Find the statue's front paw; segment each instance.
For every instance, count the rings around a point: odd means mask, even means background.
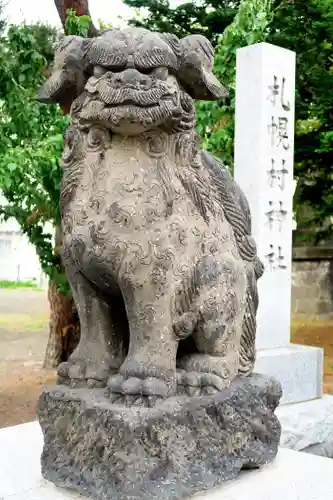
[[[111,402],[121,404],[128,406],[137,406],[152,407],[158,402],[168,397],[168,386],[164,381],[154,378],[141,379],[133,377],[126,379],[124,376],[120,375],[111,376],[107,384],[110,391],[110,398]]]
[[[237,372],[237,366],[231,356],[227,359],[220,356],[214,356],[205,354],[195,353],[183,357],[178,362],[177,369],[177,386],[179,394],[186,394],[192,397],[197,396],[211,395],[228,387],[235,376]]]
[[[66,362],[60,364],[58,368],[58,377],[57,382],[75,388],[87,387],[90,388],[101,388],[106,386],[108,378],[110,375],[110,360],[106,357],[97,359],[89,358],[86,356],[76,356],[74,355]]]
[[[152,366],[146,366],[136,361],[125,362],[120,369],[119,374],[110,377],[107,385],[110,392],[110,398],[113,403],[124,404],[127,406],[138,406],[151,407],[157,404],[157,402],[165,399],[175,394],[176,388],[176,373]]]
[[[180,395],[185,395],[191,397],[197,397],[213,395],[228,387],[228,383],[220,377],[214,374],[210,373],[191,372],[187,372],[183,370],[177,370],[177,393]]]

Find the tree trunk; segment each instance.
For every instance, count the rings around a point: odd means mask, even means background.
[[[88,0],[54,0],[55,5],[56,7],[65,32],[66,32],[66,27],[67,11],[70,9],[74,10],[77,16],[81,16],[85,15],[90,17],[89,7],[88,4]],[[92,22],[89,29],[89,37],[93,37],[98,35],[98,32]]]
[[[76,308],[73,300],[70,295],[65,295],[59,291],[56,284],[49,283],[48,296],[50,307],[49,336],[44,363],[44,368],[49,369],[55,368],[62,362],[67,360],[77,345],[80,337],[80,324]],[[55,232],[55,247],[54,251],[56,255],[60,255],[60,251],[62,246],[62,231],[59,225]]]
[[[72,298],[59,292],[56,285],[50,283],[48,291],[48,296],[50,307],[50,324],[49,336],[44,363],[44,369],[51,369],[56,368],[62,362],[67,360],[75,348],[79,340],[80,334],[80,327],[77,312]]]
[[[80,328],[79,319],[73,299],[69,296],[60,293],[55,284],[50,283],[48,291],[48,296],[50,307],[50,326],[49,337],[44,362],[44,369],[52,369],[57,367],[61,362],[66,361],[77,345],[80,337]],[[88,4],[88,0],[54,0],[55,4],[65,32],[66,32],[67,9],[73,9],[78,17],[84,15],[90,16]],[[59,253],[62,245],[62,235],[61,228],[57,226],[55,238],[55,254]],[[89,37],[96,36],[98,33],[92,22],[89,31]],[[65,115],[69,112],[69,108],[63,105],[62,110]]]

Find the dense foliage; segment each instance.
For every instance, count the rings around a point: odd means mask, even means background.
[[[202,140],[202,147],[219,157],[232,169],[233,162],[235,95],[235,80],[236,48],[265,41],[269,33],[268,26],[272,16],[272,0],[248,0],[228,1],[206,0],[199,2],[190,2],[184,3],[172,10],[167,0],[124,0],[127,5],[135,8],[137,15],[129,22],[133,25],[159,31],[171,32],[181,37],[194,33],[199,33],[209,38],[215,47],[214,72],[219,79],[229,90],[229,97],[223,102],[197,102],[197,131]],[[143,6],[148,11],[148,15],[144,16],[140,15],[140,10]]]
[[[6,27],[6,20],[4,16],[4,12],[6,5],[4,1],[2,0],[0,0],[0,34],[1,36]]]
[[[146,9],[147,15],[136,17],[130,23],[160,30],[166,30],[182,36],[192,33],[201,33],[209,37],[217,51],[215,70],[220,79],[231,87],[230,100],[220,107],[215,103],[198,104],[198,131],[203,138],[205,147],[231,164],[233,151],[234,90],[235,52],[238,47],[264,40],[295,51],[297,55],[295,166],[295,176],[298,181],[295,207],[298,214],[298,223],[320,226],[324,229],[317,233],[318,238],[328,237],[333,231],[333,226],[331,222],[333,199],[333,175],[332,170],[333,142],[333,21],[333,0],[273,0],[269,2],[244,1],[239,2],[210,0],[189,2],[172,9],[168,0],[124,0],[126,4],[133,7]],[[306,206],[311,208],[306,220],[304,216]],[[239,15],[243,9],[244,15]]]
[[[317,239],[326,238],[333,234],[332,216],[333,212],[333,2],[329,0],[308,0],[291,2],[281,1],[276,11],[269,38],[270,42],[295,51],[297,56],[296,115],[295,159],[295,174],[299,180],[295,206],[299,216],[299,220],[304,224],[321,228],[317,233]],[[309,212],[303,209],[310,208]]]
[[[230,25],[238,11],[241,0],[216,0],[190,1],[180,4],[177,8],[171,9],[169,1],[165,0],[124,0],[125,4],[136,9],[139,14],[141,8],[147,9],[148,15],[144,17],[140,16],[135,17],[131,22],[131,24],[153,30],[173,33],[180,37],[186,36],[191,33],[198,33],[204,35],[215,45],[218,39],[219,34],[222,34],[226,27]]]
[[[0,38],[0,189],[7,201],[6,205],[0,207],[0,217],[5,220],[13,216],[20,225],[22,231],[35,247],[43,270],[62,292],[68,293],[68,285],[60,258],[60,248],[54,248],[54,230],[60,224],[59,203],[61,175],[60,159],[63,146],[63,134],[70,118],[63,116],[58,106],[45,106],[35,101],[36,92],[48,74],[54,57],[53,46],[61,34],[47,25],[37,24],[35,25],[10,26],[6,35]],[[66,22],[66,32],[87,37],[91,23],[89,16],[77,16],[73,10],[69,10]]]
[[[31,243],[35,246],[43,269],[55,282],[62,283],[64,278],[58,252],[54,252],[52,232],[47,232],[45,228],[47,223],[54,227],[59,223],[59,211],[58,207],[61,172],[59,161],[62,148],[62,135],[66,126],[67,119],[62,116],[57,106],[42,106],[34,100],[37,88],[42,83],[46,71],[53,57],[52,45],[57,40],[57,33],[51,28],[41,25],[32,26],[10,26],[7,35],[0,38],[0,106],[1,110],[0,131],[0,189],[6,197],[8,203],[0,208],[0,214],[5,220],[13,216],[20,225],[23,233],[27,235]]]
[[[233,165],[234,135],[235,95],[236,73],[236,49],[245,46],[265,41],[268,34],[268,25],[271,18],[271,0],[243,0],[233,20],[230,24],[218,38],[215,49],[214,72],[220,81],[228,88],[229,96],[225,102],[197,102],[197,130],[203,142],[203,147],[222,159],[231,169]]]
[[[91,25],[91,18],[87,15],[77,16],[77,15],[74,9],[68,9],[66,19],[66,35],[76,35],[84,37],[88,37],[89,33],[89,29]]]

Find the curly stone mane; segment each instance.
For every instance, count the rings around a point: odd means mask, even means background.
[[[208,221],[210,216],[214,216],[213,200],[218,202],[223,209],[226,218],[233,229],[239,253],[246,265],[248,285],[246,299],[246,312],[244,318],[240,347],[239,372],[240,376],[246,376],[252,373],[256,357],[255,341],[256,335],[256,315],[258,307],[258,297],[257,280],[263,275],[264,266],[257,254],[256,244],[251,234],[251,220],[250,209],[245,195],[233,179],[228,170],[220,161],[200,149],[196,131],[179,133],[177,140],[177,150],[181,167],[178,171],[178,175],[184,187],[204,219]],[[212,183],[206,183],[202,175],[202,169],[208,173]]]
[[[89,288],[91,279],[97,287],[112,286],[105,281],[116,281],[116,287],[132,286],[131,295],[126,288],[123,294],[127,306],[133,307],[132,293],[140,294],[148,285],[157,289],[153,304],[145,304],[145,296],[138,302],[136,312],[130,319],[130,336],[142,328],[137,322],[138,313],[143,318],[153,317],[167,295],[173,320],[170,343],[179,343],[180,352],[175,351],[179,381],[175,382],[175,360],[171,362],[167,354],[159,359],[159,364],[170,363],[167,370],[158,367],[155,377],[166,381],[156,381],[151,391],[158,390],[160,396],[175,393],[175,387],[191,387],[193,373],[197,373],[195,384],[223,388],[236,376],[247,376],[253,371],[255,355],[256,316],[258,305],[257,282],[264,270],[251,234],[251,215],[245,195],[222,164],[200,148],[195,128],[195,100],[220,100],[228,93],[213,74],[213,49],[208,40],[198,34],[179,39],[172,34],[150,32],[140,28],[129,28],[124,30],[108,30],[96,38],[65,37],[58,46],[52,75],[39,92],[38,99],[42,102],[71,103],[70,111],[72,122],[65,136],[64,167],[60,205],[65,237],[67,265],[78,301],[85,302],[86,296],[79,291]],[[110,391],[116,395],[126,390],[126,377],[135,377],[136,383],[131,390],[141,392],[144,377],[150,377],[150,369],[145,360],[126,359],[121,366],[118,378],[110,374]],[[140,273],[135,273],[136,266],[147,265],[143,259],[121,266],[127,248],[131,248],[134,261],[139,247],[143,256],[150,255],[150,278],[139,283]],[[135,221],[135,228],[148,227],[153,219],[162,238],[153,242],[148,238],[155,238],[152,230],[149,236],[134,231],[123,234],[123,222],[129,229]],[[62,379],[71,378],[71,361],[58,369]],[[93,315],[87,319],[86,338],[97,329]],[[116,339],[113,348],[118,370],[123,353],[118,351]],[[96,279],[95,274],[103,270],[108,262],[108,277]],[[172,230],[179,224],[178,241],[172,240]],[[168,292],[160,292],[169,280],[175,285]],[[97,294],[96,302],[102,312],[103,304],[95,290],[88,293]],[[97,371],[94,376],[105,381],[106,375]],[[119,339],[124,331],[121,327],[113,336]],[[140,199],[130,193],[140,192]],[[171,268],[174,275],[166,277]],[[179,221],[178,216],[188,214]]]

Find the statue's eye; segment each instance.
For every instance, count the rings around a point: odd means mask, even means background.
[[[155,69],[153,73],[157,80],[158,79],[163,81],[167,80],[168,76],[168,69],[165,67],[164,67],[155,68]]]
[[[168,75],[168,69],[165,67],[160,67],[156,68],[144,68],[140,69],[140,72],[143,74],[152,76],[153,78],[165,81],[167,79]]]
[[[93,70],[93,75],[97,78],[99,78],[105,74],[107,70],[101,66],[95,66]]]

